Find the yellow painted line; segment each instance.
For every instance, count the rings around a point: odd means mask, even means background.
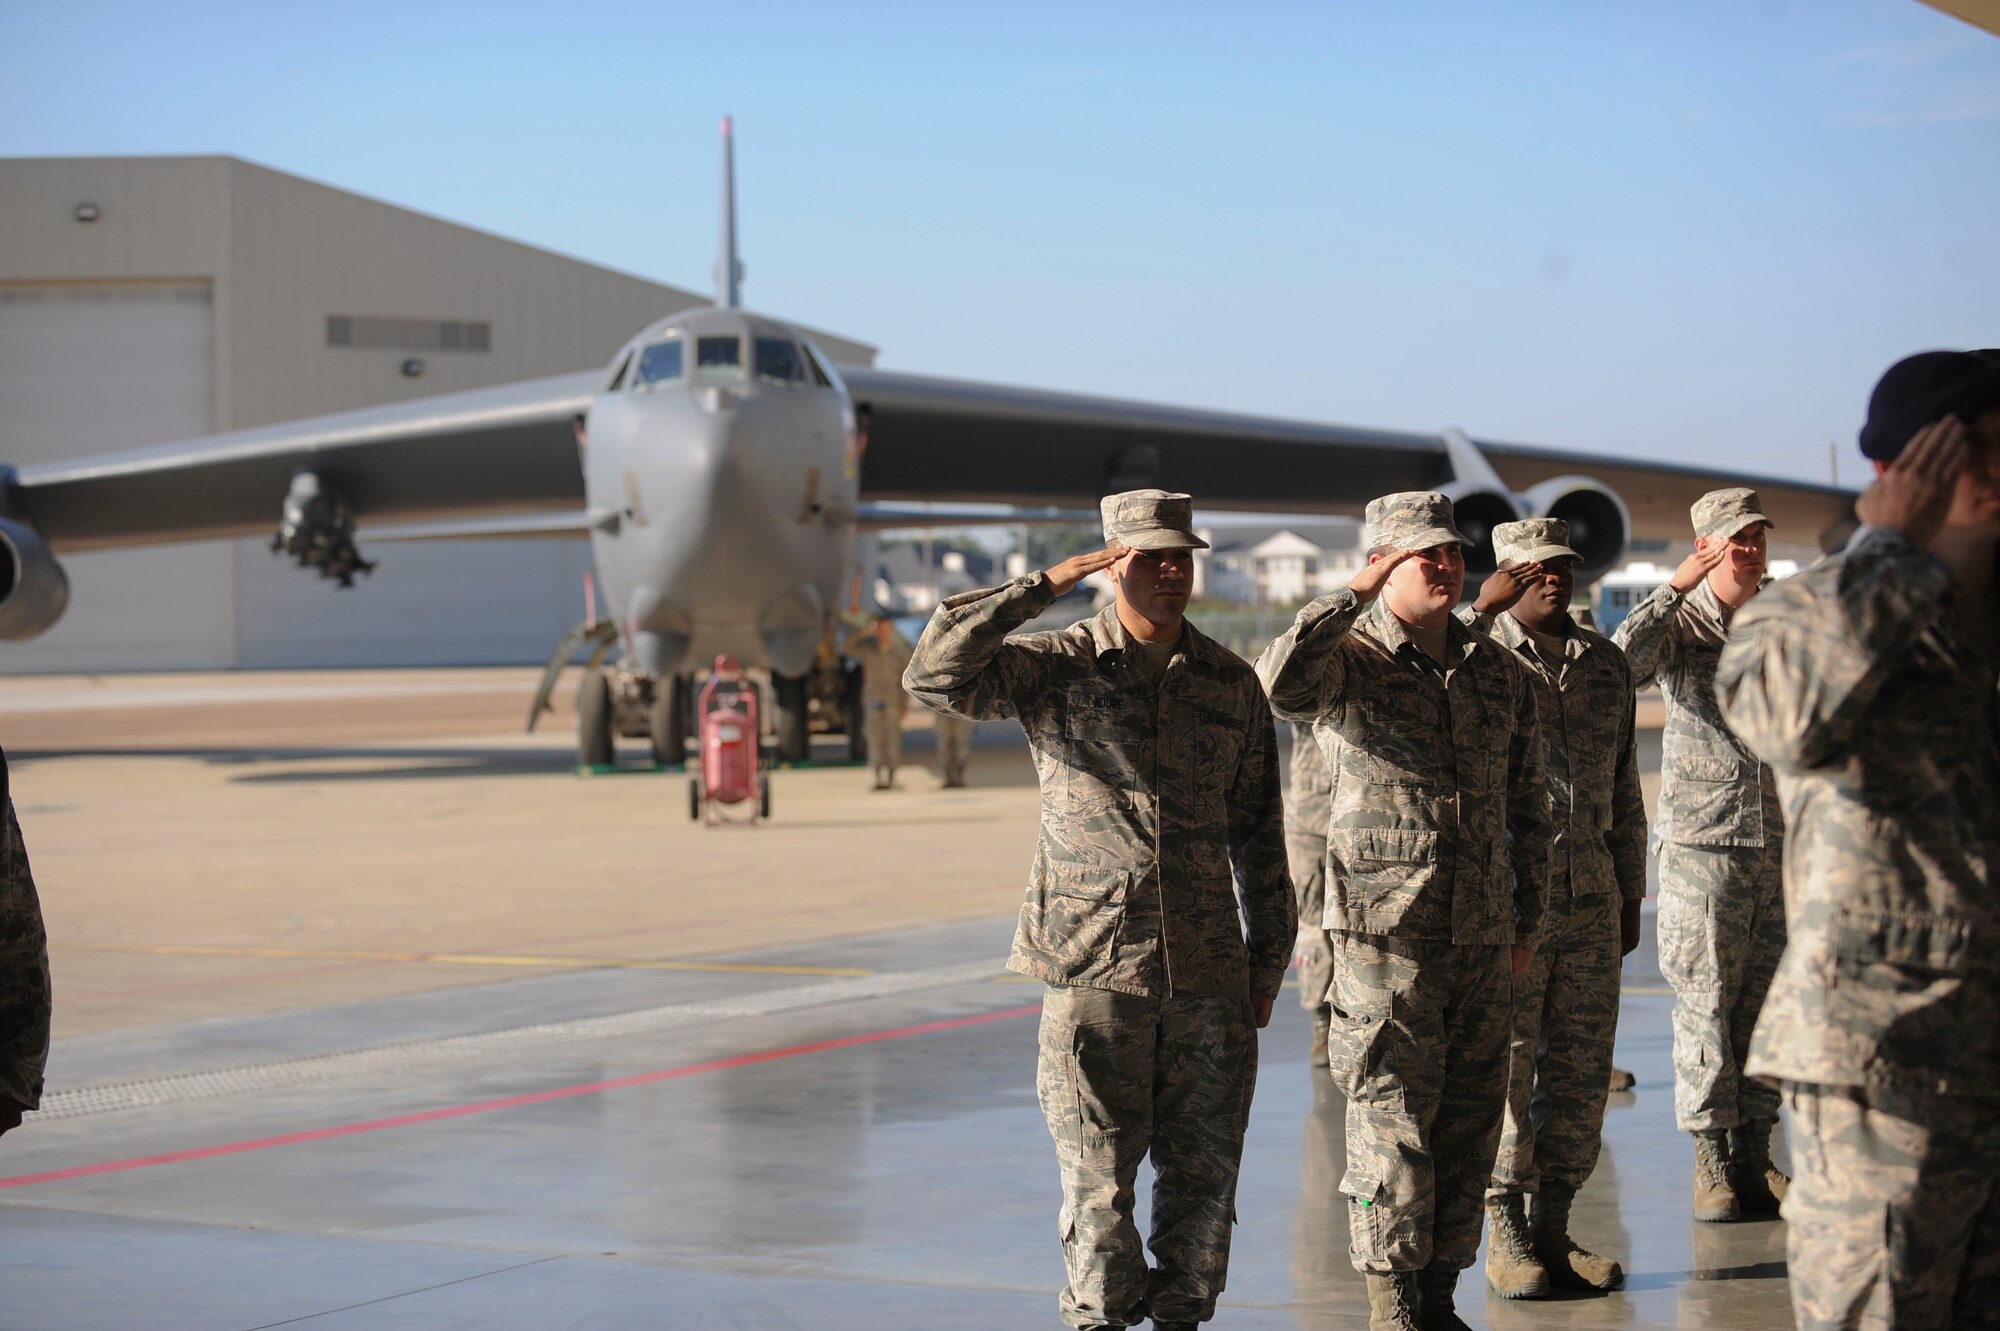
[[[453,965],[478,965],[539,968],[592,968],[821,976],[859,978],[876,974],[872,969],[597,957],[517,956],[513,955],[209,945],[165,945],[52,942],[52,947],[79,951],[158,956],[203,956],[254,959],[314,960]]]

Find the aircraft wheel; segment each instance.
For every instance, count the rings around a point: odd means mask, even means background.
[[[759,777],[759,802],[760,816],[766,820],[771,816],[771,799],[770,780],[768,774]]]
[[[699,777],[690,777],[688,785],[689,789],[689,815],[692,820],[699,821],[702,814],[702,804]]]
[[[655,763],[664,766],[682,766],[686,761],[687,731],[687,692],[684,680],[679,676],[666,676],[657,682],[649,712],[649,731]]]
[[[776,735],[779,758],[783,761],[800,761],[810,758],[810,736],[808,727],[807,680],[804,676],[792,677],[774,673],[772,677],[775,706]]]
[[[577,702],[578,746],[578,760],[581,765],[591,767],[609,766],[616,760],[612,730],[612,707],[609,682],[602,670],[592,670],[585,673],[580,685]]]
[[[851,667],[846,676],[845,710],[850,760],[857,762],[867,761],[866,712],[863,694],[863,671],[857,664]]]

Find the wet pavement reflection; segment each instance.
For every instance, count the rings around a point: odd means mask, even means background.
[[[0,1327],[252,1328],[305,1317],[311,1327],[562,1326],[781,1328],[1055,1327],[1060,1268],[1055,1160],[1033,1094],[1036,986],[998,978],[500,1059],[221,1098],[195,1106],[51,1121],[0,1145],[0,1178],[281,1136],[622,1078],[646,1080],[481,1113],[0,1190]],[[1460,1306],[1473,1323],[1498,1328],[1789,1328],[1782,1222],[1697,1225],[1689,1219],[1690,1142],[1672,1128],[1667,998],[1641,961],[1630,973],[1617,1055],[1640,1084],[1611,1098],[1603,1157],[1574,1214],[1576,1236],[1627,1265],[1625,1291],[1514,1304],[1489,1297],[1478,1267],[1462,1278]],[[1240,1223],[1218,1328],[1365,1328],[1366,1304],[1346,1252],[1342,1101],[1324,1070],[1306,1065],[1306,1014],[1286,1000],[1266,1034],[1239,1198]],[[814,951],[822,965],[864,956],[883,971],[985,956],[1003,955],[1007,922],[990,920],[900,942],[880,937]],[[623,978],[626,1003],[721,993],[719,979],[661,974]],[[359,1030],[420,1000],[328,1013]],[[213,1048],[214,1028],[160,1035]]]

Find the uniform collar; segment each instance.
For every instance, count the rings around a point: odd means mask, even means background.
[[[1493,627],[1488,636],[1523,655],[1537,660],[1532,638],[1521,624],[1511,613],[1504,611],[1492,616]],[[1563,636],[1565,660],[1573,659],[1592,649],[1594,644],[1577,623],[1572,615],[1569,626]]]
[[[1721,602],[1705,575],[1693,590],[1684,599],[1712,621],[1720,629],[1726,631],[1734,614],[1742,609],[1732,610]],[[1758,594],[1762,594],[1775,580],[1767,574],[1759,581]]]
[[[1117,615],[1115,603],[1106,607],[1085,624],[1090,637],[1093,655],[1101,662],[1115,652],[1122,661],[1133,648],[1133,640]],[[1186,655],[1191,661],[1206,661],[1208,653],[1208,640],[1198,632],[1190,621],[1184,618],[1182,632],[1177,644],[1176,656]]]
[[[1406,651],[1427,662],[1437,664],[1408,633],[1403,624],[1379,597],[1368,610],[1374,616],[1373,633],[1392,656]],[[1477,650],[1478,638],[1454,615],[1447,615],[1447,664],[1455,666],[1464,662]]]

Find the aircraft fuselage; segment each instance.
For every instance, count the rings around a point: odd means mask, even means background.
[[[796,329],[737,309],[720,307],[683,313],[648,327],[621,350],[587,415],[582,459],[587,505],[598,521],[590,536],[605,607],[629,656],[650,675],[665,676],[703,665],[722,652],[788,676],[806,673],[849,574],[859,487],[854,410],[838,374]]]

